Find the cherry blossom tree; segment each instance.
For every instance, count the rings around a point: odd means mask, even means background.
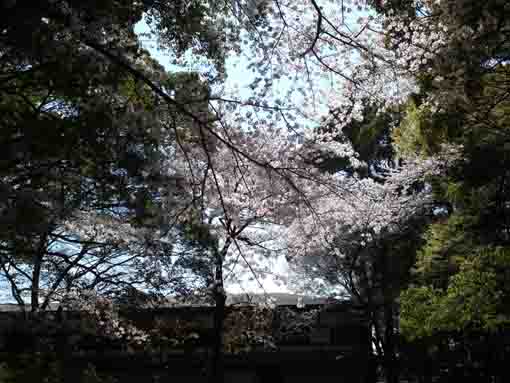
[[[259,279],[259,269],[253,257],[258,251],[270,255],[279,252],[277,237],[280,233],[279,227],[288,222],[289,212],[306,202],[307,198],[302,189],[305,172],[313,170],[306,166],[296,167],[298,163],[285,155],[296,152],[297,145],[290,140],[281,138],[280,132],[249,131],[240,132],[224,122],[221,127],[223,134],[213,136],[217,143],[214,149],[210,148],[210,132],[200,126],[195,137],[187,137],[186,142],[179,142],[169,165],[186,180],[188,201],[181,201],[188,214],[181,214],[182,224],[191,226],[191,233],[198,237],[194,240],[205,248],[212,262],[214,277],[211,291],[215,304],[215,339],[212,360],[211,380],[221,377],[221,355],[223,347],[223,331],[225,315],[225,300],[224,279],[235,277],[244,267],[254,278]],[[175,206],[170,206],[168,213],[175,211]],[[202,145],[196,146],[197,140]],[[224,268],[228,270],[225,277]]]
[[[182,277],[173,256],[194,260],[183,264],[203,274],[189,284],[202,287],[215,300],[215,340],[211,376],[214,381],[220,376],[225,314],[224,280],[241,274],[243,266],[256,280],[264,270],[258,257],[285,253],[325,280],[339,284],[345,292],[369,308],[379,355],[384,356],[389,380],[394,382],[396,300],[413,258],[394,252],[412,252],[416,243],[401,244],[403,238],[416,238],[430,215],[435,200],[428,179],[440,175],[457,157],[455,150],[440,151],[441,145],[417,154],[416,117],[457,108],[469,112],[466,121],[481,121],[495,109],[478,107],[494,96],[503,101],[508,94],[495,86],[489,97],[482,97],[475,82],[466,81],[482,70],[498,72],[507,58],[505,18],[508,8],[493,0],[474,22],[462,10],[463,1],[400,1],[316,0],[230,1],[219,4],[198,0],[189,2],[127,1],[88,5],[75,1],[47,1],[32,9],[26,1],[7,2],[1,17],[0,74],[5,83],[0,109],[4,111],[2,141],[12,157],[2,169],[1,191],[4,196],[0,264],[17,302],[23,307],[28,290],[33,312],[46,307],[54,300],[63,300],[76,286],[107,295],[120,286],[171,290]],[[365,162],[346,131],[372,114],[398,111],[408,102],[403,121],[385,121],[385,139],[393,139],[398,160]],[[176,64],[188,64],[187,51],[204,60],[208,69],[201,73],[168,74],[140,48],[132,27],[143,15],[160,46],[172,54]],[[248,68],[254,75],[247,94],[225,84],[225,56],[244,52],[250,55]],[[340,158],[349,163],[349,172],[329,165]],[[492,41],[488,49],[469,45],[471,41]],[[418,106],[408,101],[408,97],[421,98]],[[51,128],[47,138],[40,134],[46,126]]]
[[[413,254],[420,241],[420,234],[433,215],[433,210],[437,205],[431,188],[427,181],[448,169],[458,156],[458,150],[446,149],[440,156],[423,161],[408,159],[404,165],[388,170],[383,182],[372,178],[359,178],[338,174],[338,183],[344,190],[333,193],[326,191],[311,199],[315,213],[296,218],[290,227],[288,239],[290,261],[299,276],[301,287],[309,290],[318,289],[324,293],[341,295],[363,306],[371,324],[376,354],[381,358],[389,382],[397,378],[396,359],[396,320],[398,313],[397,299],[409,276],[409,271],[413,263]]]

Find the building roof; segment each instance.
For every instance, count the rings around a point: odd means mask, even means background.
[[[317,297],[286,293],[271,293],[269,294],[228,294],[226,304],[229,305],[245,305],[271,303],[277,306],[295,306],[322,305],[330,303],[334,303],[330,299],[322,297]],[[212,306],[209,304],[178,302],[168,298],[168,301],[152,308],[183,307],[197,307]],[[5,304],[0,304],[0,312],[17,312],[22,311],[19,305],[14,303],[7,303]],[[49,304],[48,310],[51,311],[57,310],[58,306],[58,303]],[[28,304],[24,306],[26,311],[30,311],[31,307]]]

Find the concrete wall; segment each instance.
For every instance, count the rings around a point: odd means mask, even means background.
[[[277,350],[273,352],[258,351],[242,355],[225,355],[225,383],[242,383],[311,383],[315,381],[323,383],[364,383],[370,346],[370,340],[367,322],[361,314],[348,305],[343,304],[338,306],[326,306],[318,305],[312,308],[319,310],[310,332],[301,343],[287,344],[279,344]],[[132,355],[120,352],[116,354],[101,349],[80,354],[64,355],[69,360],[65,363],[71,376],[74,368],[77,372],[90,362],[94,363],[98,370],[117,376],[122,383],[154,383],[154,376],[160,376],[161,383],[170,381],[192,383],[207,382],[207,367],[209,359],[206,348],[201,350],[179,350],[157,354],[136,353]],[[145,310],[133,310],[122,313],[139,326],[148,329],[157,321],[164,321],[170,326],[178,321],[187,321],[196,323],[207,331],[213,330],[213,307],[182,307]],[[8,313],[0,313],[0,328],[7,319],[23,320],[23,314],[14,312]],[[77,320],[78,313],[68,312],[63,314],[64,321]],[[300,309],[289,307],[293,310],[306,310],[310,308]]]

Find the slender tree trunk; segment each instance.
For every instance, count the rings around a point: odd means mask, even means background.
[[[384,366],[386,377],[387,383],[398,383],[399,377],[399,373],[396,359],[395,350],[395,335],[394,330],[393,311],[391,301],[390,303],[386,302],[384,310],[385,322],[385,331],[384,354]]]
[[[40,242],[37,250],[33,258],[32,284],[31,289],[31,314],[37,313],[39,309],[39,301],[40,279],[41,271],[45,248],[47,235],[41,235]]]
[[[392,292],[391,268],[387,252],[389,249],[385,246],[382,253],[382,273],[381,286],[383,293],[384,342],[383,346],[384,350],[384,355],[383,362],[385,373],[387,383],[398,383],[399,377],[399,373],[396,356],[395,332],[394,313],[394,298]]]
[[[356,286],[351,276],[350,279],[351,290],[354,295],[364,307],[369,320],[370,337],[375,348],[375,350],[371,349],[368,366],[368,372],[366,378],[366,383],[376,383],[378,376],[377,370],[384,353],[381,347],[383,343],[383,338],[379,327],[380,325],[378,318],[378,309],[374,303],[373,296],[373,291],[369,276],[367,273],[368,264],[364,263],[359,268],[358,273],[360,286],[364,292],[360,293]]]
[[[31,312],[36,313],[39,308],[39,285],[40,281],[41,261],[42,261],[41,257],[34,257],[34,268],[32,273],[32,277],[31,300]]]
[[[378,376],[378,372],[377,372],[380,361],[384,354],[380,344],[384,344],[379,326],[376,309],[374,307],[370,291],[367,290],[367,312],[369,317],[370,329],[370,337],[375,348],[375,350],[371,348],[369,368],[368,377],[367,383],[376,383]]]
[[[214,326],[214,340],[211,367],[211,374],[210,383],[219,383],[223,382],[223,327],[225,315],[225,304],[226,298],[225,293],[216,288],[215,297]]]
[[[215,268],[215,275],[214,298],[215,302],[214,319],[214,334],[210,370],[210,383],[222,383],[224,378],[223,363],[223,334],[225,315],[225,310],[226,296],[223,283],[223,262],[229,247],[232,241],[232,237],[228,237],[221,251],[216,251]]]

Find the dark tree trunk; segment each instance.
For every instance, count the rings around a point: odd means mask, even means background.
[[[377,356],[372,353],[370,353],[368,361],[367,371],[365,379],[365,383],[377,383]]]
[[[389,249],[385,247],[382,256],[382,275],[381,282],[382,282],[383,298],[384,344],[383,343],[384,352],[383,365],[387,383],[398,383],[399,377],[399,373],[396,355],[395,332],[394,309],[393,284],[389,257],[387,253]]]
[[[31,311],[32,315],[36,315],[39,310],[40,280],[43,260],[46,253],[46,248],[49,234],[50,230],[45,231],[40,237],[38,246],[35,253],[33,257],[33,264],[31,294]]]
[[[38,251],[33,258],[33,262],[34,262],[32,275],[31,298],[31,310],[32,314],[36,314],[39,309],[39,297],[40,277],[42,264],[43,256],[42,252]]]
[[[215,294],[214,328],[213,349],[211,361],[210,383],[219,383],[223,382],[223,327],[225,315],[225,304],[226,298],[224,293],[218,290]]]
[[[225,310],[226,296],[223,284],[223,262],[229,247],[232,241],[232,238],[228,237],[221,251],[216,252],[215,278],[214,293],[215,306],[214,315],[214,331],[210,370],[210,383],[222,383],[224,378],[223,363],[223,332],[225,316]]]
[[[385,331],[384,354],[384,367],[386,378],[386,383],[398,383],[399,378],[399,374],[395,352],[395,338],[393,318],[393,312],[391,303],[386,303],[386,306],[384,310],[385,322]]]

